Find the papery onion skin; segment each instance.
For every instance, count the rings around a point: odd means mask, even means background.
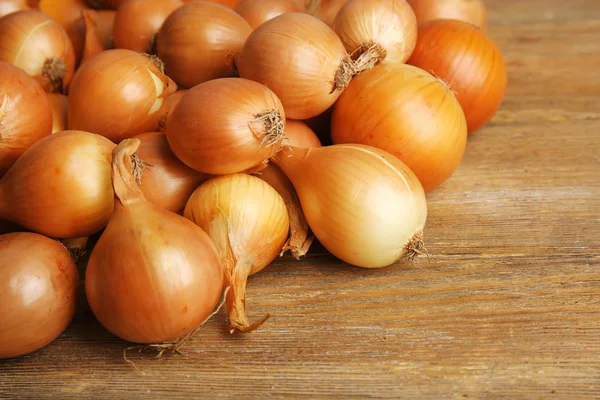
[[[101,10],[83,9],[80,13],[80,18],[71,24],[66,29],[68,35],[71,40],[76,55],[77,65],[81,64],[86,48],[91,46],[88,42],[92,41],[95,47],[104,50],[113,48],[112,29],[115,16],[115,11],[109,10]],[[90,33],[88,27],[94,26],[93,33]],[[90,52],[88,51],[88,57]]]
[[[158,132],[150,132],[134,136],[142,142],[136,153],[141,160],[149,165],[142,172],[141,188],[146,199],[158,207],[178,214],[182,212],[189,198],[197,187],[209,177],[186,166],[172,153],[164,133]]]
[[[100,134],[115,142],[119,142],[125,138],[157,129],[163,100],[176,91],[176,84],[164,74],[150,57],[126,49],[116,49],[102,52],[82,65],[78,71],[70,88],[69,97],[68,125],[70,129],[87,131]]]
[[[246,282],[249,275],[256,273],[268,266],[280,253],[288,235],[289,226],[288,213],[282,198],[273,188],[259,178],[244,174],[235,174],[211,179],[203,184],[193,193],[185,208],[184,216],[200,226],[214,241],[225,266],[230,287],[227,298],[227,302],[230,326],[233,331],[250,332],[262,324],[266,318],[252,324],[248,322],[245,311],[246,289]]]
[[[253,31],[244,45],[237,60],[240,76],[265,84],[281,99],[289,118],[302,120],[313,117],[327,110],[337,99],[342,91],[336,87],[336,76],[342,63],[348,56],[341,41],[334,31],[316,18],[302,13],[286,13],[266,22]]]
[[[366,268],[381,268],[402,260],[411,260],[423,251],[422,237],[427,215],[427,207],[424,191],[417,178],[406,165],[390,154],[370,146],[356,145],[335,145],[321,148],[305,149],[290,147],[278,154],[274,161],[292,181],[300,199],[308,223],[318,240],[334,255],[347,263]]]
[[[219,4],[202,1],[187,4],[173,12],[166,20],[159,31],[156,38],[157,54],[165,64],[166,73],[181,86],[188,88],[209,80],[237,75],[234,59],[252,30],[249,24],[236,12]]]
[[[412,53],[417,42],[417,22],[413,10],[405,0],[348,0],[338,13],[332,27],[339,36],[348,52],[357,55],[377,45],[380,54],[379,61],[395,62],[402,63],[406,62]]]
[[[0,2],[0,18],[11,13],[19,11],[28,10],[30,9],[29,4],[28,6],[27,1],[23,0],[4,0]]]
[[[51,134],[52,130],[52,112],[50,104],[42,87],[31,77],[22,70],[9,63],[0,61],[0,103],[0,176],[7,172],[8,170],[21,155],[26,150],[37,141]]]
[[[114,44],[116,48],[124,48],[139,52],[153,53],[155,36],[166,18],[175,10],[184,4],[179,0],[129,0],[118,9],[115,19],[113,29]]]
[[[484,31],[487,29],[487,12],[485,4],[482,0],[408,0],[415,12],[417,18],[418,24],[423,24],[433,20],[442,19],[454,19],[467,22],[479,27]]]
[[[34,233],[11,233],[0,236],[0,359],[15,357],[30,353],[48,345],[60,335],[71,321],[75,312],[77,297],[78,271],[66,248],[59,242]]]
[[[218,302],[223,286],[224,271],[215,247],[208,235],[197,226],[179,215],[161,209],[146,201],[133,175],[132,156],[139,144],[138,139],[129,139],[122,142],[113,154],[113,182],[116,194],[115,209],[110,221],[91,254],[86,273],[86,295],[93,313],[106,329],[125,340],[138,343],[161,343],[181,339],[200,325],[211,313]]]
[[[286,124],[286,136],[288,143],[293,146],[304,148],[318,147],[322,147],[322,144],[317,136],[307,124],[301,121],[287,119]]]
[[[238,78],[223,78],[203,83],[187,91],[171,112],[167,120],[166,133],[169,144],[175,155],[188,166],[203,173],[215,175],[229,174],[252,170],[259,167],[280,149],[284,141],[285,117],[284,108],[276,95],[265,86],[249,80]]]
[[[240,0],[234,10],[243,17],[244,17],[253,29],[265,22],[275,17],[287,12],[300,12],[304,11],[304,7],[300,7],[295,0]]]
[[[500,106],[505,94],[507,85],[507,69],[505,60],[500,50],[494,42],[479,29],[468,23],[455,20],[435,20],[419,27],[419,37],[416,48],[408,63],[431,72],[450,85],[462,107],[467,121],[468,129],[470,133],[484,126],[493,116]]]
[[[101,42],[97,33],[97,23],[94,15],[94,11],[90,10],[83,10],[82,13],[82,19],[84,23],[85,32],[83,53],[81,58],[81,62],[84,62],[96,55],[104,51],[103,45]]]
[[[381,64],[355,78],[337,102],[332,115],[332,139],[335,144],[352,143],[370,145],[384,150],[396,156],[415,173],[426,191],[432,190],[448,179],[458,167],[466,147],[467,132],[464,114],[452,91],[446,84],[429,73],[406,64]]]
[[[67,123],[68,101],[67,96],[60,94],[50,93],[47,94],[50,104],[52,112],[52,133],[55,133],[63,131],[67,129]]]
[[[173,109],[179,102],[187,90],[180,90],[165,98],[160,110],[160,116],[158,125],[160,131],[164,131],[166,129],[166,125],[168,117]]]
[[[79,131],[62,131],[40,140],[26,151],[15,163],[0,181],[0,218],[16,223],[28,229],[51,237],[62,238],[73,238],[89,236],[97,232],[105,226],[112,213],[114,196],[110,180],[110,172],[111,152],[115,145],[101,136]]]
[[[47,92],[61,92],[70,82],[73,76],[75,65],[75,57],[71,43],[67,34],[61,25],[43,13],[36,11],[21,11],[7,15],[0,19],[0,61],[6,61],[22,69],[37,80]]]

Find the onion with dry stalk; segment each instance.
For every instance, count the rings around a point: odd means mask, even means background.
[[[80,67],[70,88],[69,97],[68,123],[69,129],[82,130],[100,134],[115,142],[131,137],[137,134],[157,130],[163,100],[176,91],[176,84],[163,73],[160,60],[126,49],[116,49],[102,52],[88,61]]]
[[[0,176],[7,172],[17,159],[32,145],[39,140],[51,134],[52,130],[52,111],[48,100],[41,86],[31,77],[22,70],[8,63],[0,61]]]
[[[235,7],[235,11],[243,17],[249,23],[252,28],[256,28],[263,23],[275,17],[288,12],[304,12],[304,7],[300,6],[296,0],[240,0]]]
[[[418,23],[423,24],[433,20],[444,19],[452,19],[464,21],[472,24],[481,28],[484,32],[487,27],[487,12],[485,4],[483,0],[408,0],[415,12]]]
[[[304,149],[291,146],[279,153],[273,160],[291,180],[299,196],[304,213],[311,229],[324,247],[334,255],[347,263],[366,268],[378,268],[387,266],[397,261],[410,261],[425,251],[423,243],[423,232],[427,215],[426,198],[420,182],[408,167],[389,153],[369,146],[359,145],[335,145],[321,148]]]
[[[155,37],[162,24],[172,12],[184,4],[179,0],[129,0],[118,9],[115,19],[113,29],[114,44],[116,48],[123,48],[133,50],[138,52],[155,53]]]
[[[20,157],[0,181],[0,219],[5,219],[47,236],[59,238],[74,238],[92,235],[104,227],[112,214],[114,195],[110,180],[111,152],[115,145],[102,136],[80,131],[63,131],[44,138],[33,145]]]
[[[469,133],[483,127],[493,116],[500,106],[505,94],[507,85],[507,66],[501,51],[493,41],[483,32],[471,24],[456,20],[436,20],[425,24],[419,27],[419,38],[415,50],[408,63],[431,72],[448,83],[455,93],[465,115]]]
[[[141,142],[136,138],[123,140],[113,153],[113,166],[112,181],[117,199],[112,217],[92,253],[87,267],[85,284],[87,297],[93,313],[106,329],[123,339],[133,342],[158,344],[183,339],[203,323],[216,306],[223,290],[224,271],[217,251],[209,236],[196,225],[181,216],[161,209],[146,200],[138,183],[140,159],[134,154]]]
[[[178,213],[182,212],[190,196],[199,185],[209,177],[188,167],[179,160],[172,152],[164,133],[158,132],[149,132],[134,136],[140,140],[140,145],[136,153],[144,163],[141,178],[141,187],[146,199],[158,207],[168,211]]]
[[[75,57],[71,43],[67,34],[60,24],[41,12],[35,11],[21,11],[7,15],[0,19],[0,61],[6,61],[22,69],[37,80],[47,92],[62,92],[72,79],[75,66]]]
[[[280,253],[288,235],[289,223],[286,207],[280,195],[269,185],[257,177],[244,174],[236,174],[214,178],[204,183],[191,196],[185,208],[184,216],[200,226],[215,242],[226,270],[226,275],[230,289],[227,295],[227,307],[231,331],[252,332],[268,319],[268,315],[253,323],[249,322],[246,315],[246,288],[247,278],[268,266]]]
[[[390,64],[384,63],[358,76],[340,98],[336,104],[332,116],[332,139],[335,144],[352,143],[370,145],[392,153],[408,166],[418,177],[426,191],[432,190],[450,177],[459,165],[466,147],[467,128],[464,114],[451,88],[441,80],[422,70],[406,64]]]
[[[348,0],[338,13],[332,27],[339,36],[348,52],[357,57],[366,52],[372,52],[378,63],[384,61],[402,63],[406,62],[412,53],[417,42],[417,22],[413,10],[405,0]]]
[[[234,11],[221,5],[204,1],[188,3],[174,11],[165,21],[157,34],[156,43],[157,54],[165,63],[165,68],[168,75],[181,86],[188,88],[209,80],[237,75],[234,59],[242,47],[252,28],[241,16]]]
[[[269,87],[281,100],[289,118],[298,119],[308,119],[325,111],[334,103],[355,75],[374,66],[378,59],[369,51],[356,60],[351,59],[339,38],[333,30],[321,21],[307,14],[301,13],[286,13],[267,21],[252,32],[244,45],[237,60],[237,65],[241,77],[259,82]]]
[[[249,80],[238,78],[223,78],[203,83],[187,91],[171,112],[167,120],[166,133],[169,144],[175,155],[187,165],[196,170],[207,174],[218,175],[257,170],[266,165],[267,160],[281,148],[285,135],[285,115],[283,107],[276,95],[265,86]]]
[[[59,242],[35,233],[12,233],[0,235],[0,359],[20,356],[41,349],[56,339],[70,323],[75,313],[77,299],[78,271],[66,248]]]
[[[68,98],[64,94],[48,93],[47,95],[51,107],[52,115],[52,133],[60,132],[67,129]]]

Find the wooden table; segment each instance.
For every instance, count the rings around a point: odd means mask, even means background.
[[[83,298],[76,318],[59,340],[35,354],[0,363],[0,397],[133,399],[235,396],[239,398],[294,397],[351,397],[527,399],[600,399],[600,0],[489,0],[490,33],[507,56],[510,86],[503,107],[491,124],[470,138],[464,162],[453,178],[428,196],[430,213],[425,237],[432,257],[413,266],[400,266],[379,270],[365,270],[344,265],[330,256],[317,253],[298,263],[284,257],[249,282],[248,306],[251,316],[273,315],[264,327],[250,336],[232,336],[226,331],[224,313],[218,314],[185,349],[184,355],[166,355],[157,360],[147,355],[129,354],[139,371],[123,360],[123,349],[129,345],[106,332],[93,318]]]

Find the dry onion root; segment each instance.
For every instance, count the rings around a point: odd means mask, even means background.
[[[114,334],[128,341],[144,344],[176,343],[197,329],[213,311],[219,300],[223,287],[224,271],[215,246],[204,231],[188,220],[176,214],[160,209],[146,200],[138,184],[139,160],[135,153],[141,141],[135,138],[125,140],[113,151],[113,172],[112,179],[116,198],[114,211],[109,223],[91,254],[86,273],[86,294],[93,312],[104,327]]]
[[[268,315],[252,323],[248,321],[246,314],[246,284],[248,276],[256,273],[268,266],[280,253],[288,235],[289,221],[285,204],[281,197],[271,186],[254,176],[243,174],[236,174],[214,178],[204,183],[194,192],[185,208],[184,215],[207,232],[216,244],[226,270],[226,274],[230,290],[227,296],[227,307],[231,332],[237,331],[247,333],[253,331],[265,322]]]

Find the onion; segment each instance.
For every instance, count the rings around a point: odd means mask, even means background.
[[[468,131],[472,132],[484,126],[493,116],[500,106],[506,92],[507,80],[507,67],[503,56],[500,50],[492,40],[479,29],[468,23],[455,20],[438,20],[422,25],[419,29],[417,45],[409,63],[425,70],[430,71],[450,85],[463,109],[467,121]]]
[[[0,2],[0,18],[11,13],[19,11],[28,10],[30,9],[29,5],[28,5],[26,0],[4,0]]]
[[[158,207],[168,211],[178,213],[182,212],[189,198],[194,191],[207,177],[203,174],[188,167],[176,158],[169,147],[165,134],[158,132],[150,132],[135,136],[141,143],[136,155],[148,165],[143,171],[141,188],[146,199]]]
[[[36,11],[20,11],[6,16],[0,19],[0,35],[3,39],[0,43],[0,61],[9,62],[18,67],[37,79],[48,92],[60,92],[68,85],[73,75],[75,64],[75,58],[70,40],[61,25],[43,13]]]
[[[56,241],[34,233],[13,233],[0,236],[0,359],[14,357],[30,353],[48,345],[62,333],[74,316],[77,298],[78,271],[64,246]]]
[[[113,152],[113,183],[116,196],[115,209],[110,221],[91,254],[86,273],[86,294],[93,313],[104,327],[114,334],[126,340],[139,343],[156,343],[172,341],[185,337],[203,322],[211,313],[218,301],[223,288],[224,271],[215,247],[208,236],[197,226],[179,215],[160,209],[146,200],[135,178],[140,163],[134,154],[140,142],[137,138],[123,141]]]
[[[28,229],[51,237],[62,238],[73,238],[89,236],[97,232],[106,225],[112,212],[114,196],[110,181],[110,168],[111,154],[114,144],[101,136],[79,131],[63,131],[40,140],[24,153],[0,181],[0,219],[5,219],[18,224]]]
[[[83,52],[81,58],[81,62],[84,62],[105,50],[101,42],[97,33],[97,24],[92,10],[83,10],[82,13],[82,19],[84,23],[84,27],[85,31]]]
[[[27,148],[42,138],[51,134],[52,130],[52,113],[50,105],[42,88],[36,81],[19,68],[4,62],[0,62],[0,81],[2,85],[0,92],[0,176],[6,172]]]
[[[314,16],[319,18],[329,26],[333,26],[336,17],[340,9],[343,7],[347,0],[307,0],[307,9],[308,13]]]
[[[406,0],[349,0],[340,10],[333,24],[333,28],[342,41],[347,51],[357,56],[368,51],[373,52],[378,62],[385,61],[403,63],[407,61],[415,47],[417,36],[417,23],[414,13]]]
[[[300,199],[308,223],[317,238],[329,252],[347,263],[366,268],[377,268],[387,266],[395,262],[412,260],[425,251],[423,244],[423,231],[427,215],[427,209],[424,191],[418,180],[408,167],[389,153],[369,146],[357,145],[336,145],[327,147],[307,149],[293,147],[286,148],[275,157],[274,161],[292,181]]]
[[[172,12],[184,4],[179,0],[129,0],[123,6],[119,8],[116,14],[113,30],[115,47],[129,49],[139,52],[154,53],[154,46],[155,36],[165,20]]]
[[[280,101],[266,86],[245,79],[235,78],[223,78],[203,83],[187,91],[168,117],[166,128],[166,133],[169,144],[175,155],[187,165],[195,170],[208,174],[228,174],[258,169],[276,152],[281,148],[284,139],[285,117],[284,110]]]
[[[180,85],[189,88],[206,81],[219,78],[237,75],[233,59],[240,50],[251,31],[249,24],[239,15],[232,10],[220,5],[202,1],[187,4],[173,12],[166,20],[157,34],[157,54],[165,63],[167,74]]]
[[[291,120],[286,120],[286,137],[289,143],[290,144],[297,147],[307,148],[314,147],[320,147],[322,146],[320,141],[316,134],[305,123],[301,121]]]
[[[88,8],[83,0],[40,0],[39,5],[39,10],[61,24],[65,30],[69,31],[69,28],[81,18],[81,11]]]
[[[289,118],[298,119],[305,119],[313,117],[323,112],[335,102],[352,77],[362,71],[371,68],[377,60],[368,53],[355,62],[351,60],[339,38],[333,30],[317,19],[302,13],[286,13],[266,22],[253,31],[247,40],[237,60],[240,76],[265,84],[280,98]]]
[[[172,110],[179,102],[183,96],[188,90],[180,90],[165,98],[160,110],[160,116],[158,125],[161,131],[164,131],[166,128],[166,124],[169,116]]]
[[[354,143],[370,145],[387,151],[399,158],[403,162],[416,174],[426,191],[432,190],[451,176],[459,164],[465,149],[467,136],[466,125],[464,115],[451,89],[444,83],[427,72],[405,64],[382,64],[356,78],[337,103],[332,116],[332,138],[334,143]]]
[[[117,49],[103,52],[82,65],[75,77],[71,86],[69,96],[69,129],[82,130],[100,134],[116,142],[143,132],[153,131],[157,129],[163,100],[176,91],[176,85],[161,71],[159,63],[154,59],[130,50]]]
[[[63,131],[67,129],[67,121],[68,101],[67,96],[60,94],[49,93],[47,94],[49,102],[51,107],[52,115],[52,133]]]
[[[423,24],[433,20],[442,19],[453,19],[468,22],[481,28],[485,32],[487,25],[487,11],[483,0],[408,0],[414,10],[419,24]]]
[[[252,28],[256,28],[263,23],[275,17],[287,12],[300,12],[304,11],[304,7],[302,7],[294,0],[240,0],[235,9],[236,12],[246,19]]]
[[[184,213],[185,217],[197,224],[209,235],[216,244],[225,268],[230,287],[227,297],[227,306],[231,331],[249,332],[261,325],[268,316],[252,324],[248,322],[245,309],[246,295],[246,283],[249,275],[259,272],[272,262],[282,250],[288,234],[289,224],[286,207],[280,195],[270,186],[258,178],[244,174],[236,174],[212,179],[201,185],[193,194],[186,205]]]

